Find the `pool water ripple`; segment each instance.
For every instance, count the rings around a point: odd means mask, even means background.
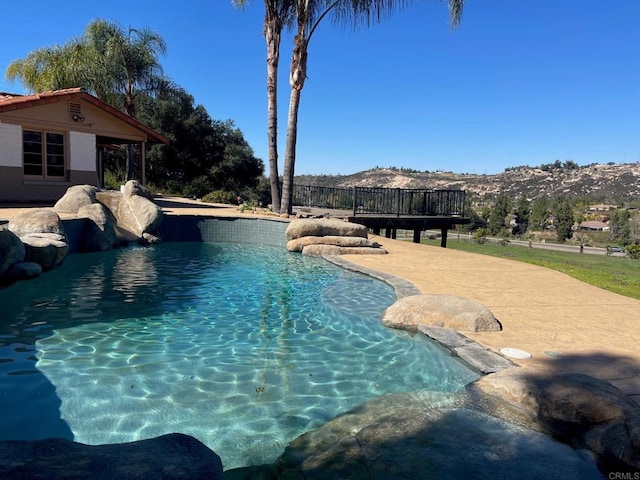
[[[321,259],[304,257],[275,248],[225,244],[180,243],[69,257],[63,266],[36,280],[0,290],[0,301],[11,306],[0,327],[0,383],[6,395],[0,398],[0,409],[15,412],[15,420],[0,422],[0,434],[9,439],[63,436],[88,444],[127,442],[177,431],[195,436],[221,455],[225,468],[272,462],[292,439],[366,400],[386,393],[425,389],[453,393],[478,377],[424,338],[384,328],[379,321],[383,309],[395,301],[393,290],[384,283],[337,267]],[[32,370],[34,375],[15,375]],[[42,411],[34,412],[35,402]]]

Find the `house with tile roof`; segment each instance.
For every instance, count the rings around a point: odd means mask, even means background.
[[[109,148],[127,144],[139,144],[140,160],[140,172],[136,178],[145,184],[145,152],[147,144],[160,143],[168,144],[169,140],[164,136],[97,98],[80,87],[34,94],[24,95],[0,93],[0,202],[48,202],[58,200],[71,185],[85,184],[103,186],[103,162]]]
[[[578,230],[587,231],[608,231],[609,227],[608,223],[593,220],[591,221],[584,221],[578,225]]]

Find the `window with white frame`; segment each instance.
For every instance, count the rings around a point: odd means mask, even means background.
[[[23,161],[24,175],[30,177],[48,179],[63,179],[65,175],[65,135],[61,133],[43,131],[27,130],[23,130]]]

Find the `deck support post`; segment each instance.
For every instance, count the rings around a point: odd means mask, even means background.
[[[441,230],[441,246],[442,248],[446,248],[447,240],[448,228],[447,226],[443,226]]]
[[[421,231],[420,229],[414,229],[413,232],[413,243],[420,243]]]

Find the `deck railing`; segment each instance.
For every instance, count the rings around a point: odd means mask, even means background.
[[[316,207],[341,210],[351,210],[354,216],[373,215],[414,216],[464,216],[465,200],[465,191],[457,190],[411,189],[368,187],[338,188],[301,185],[294,185],[293,196],[293,204],[299,206]]]

